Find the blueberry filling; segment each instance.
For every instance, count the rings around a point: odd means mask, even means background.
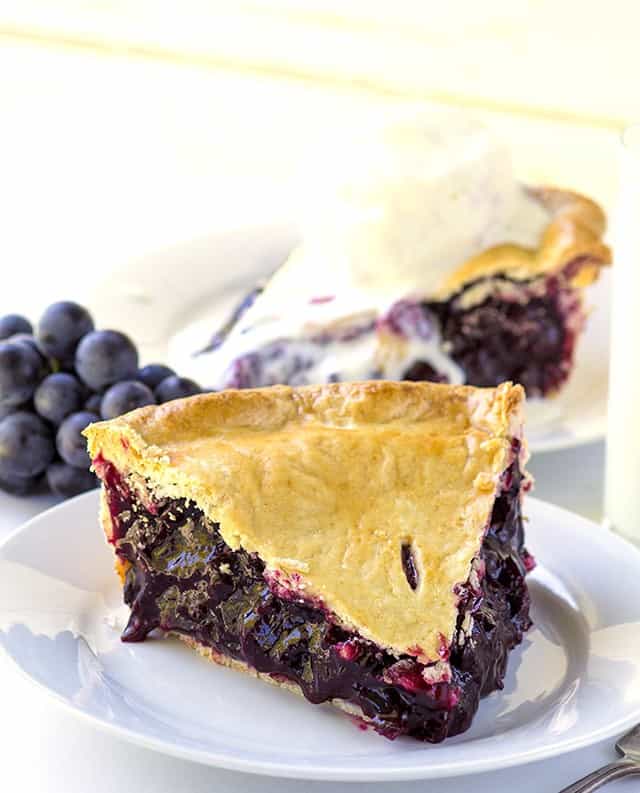
[[[402,380],[418,382],[423,381],[444,383],[448,382],[447,376],[437,371],[432,365],[425,361],[421,360],[417,360],[405,371],[402,377]]]
[[[459,600],[456,630],[452,641],[441,637],[440,661],[449,661],[445,674],[438,674],[439,663],[424,665],[411,655],[395,657],[377,645],[340,626],[322,606],[302,600],[295,592],[283,593],[272,582],[259,556],[229,549],[217,527],[192,501],[163,499],[148,501],[107,461],[100,457],[93,463],[104,483],[112,524],[112,538],[118,557],[128,564],[123,595],[132,612],[122,640],[141,641],[154,629],[185,635],[197,643],[276,678],[297,683],[306,698],[316,704],[337,698],[361,710],[367,722],[389,739],[403,734],[434,743],[468,729],[482,696],[502,687],[508,652],[520,642],[529,625],[529,598],[524,576],[533,563],[524,546],[519,494],[522,478],[516,459],[504,475],[487,532],[468,581],[455,589]],[[401,549],[409,586],[418,586],[418,573],[409,544]]]
[[[446,303],[425,305],[425,309],[440,316],[443,341],[453,360],[464,370],[467,382],[477,386],[493,386],[508,380],[522,384],[530,396],[540,396],[558,389],[566,380],[571,370],[578,328],[581,324],[579,313],[580,306],[573,290],[560,286],[558,279],[548,279],[544,293],[522,300],[491,295],[478,304],[465,309],[461,296],[477,284],[470,284],[462,293]],[[527,284],[518,284],[519,288],[526,290]],[[513,283],[505,279],[502,283]]]
[[[266,344],[235,359],[224,376],[224,387],[246,388],[285,383],[294,385],[317,381],[319,374],[313,370],[326,356],[338,351],[329,349],[332,344],[347,344],[365,334],[387,332],[411,341],[432,342],[441,347],[463,374],[465,382],[477,386],[494,386],[507,380],[522,384],[530,396],[543,396],[556,390],[564,384],[572,368],[577,337],[584,322],[578,292],[566,285],[580,262],[569,264],[562,276],[532,281],[515,281],[504,276],[472,282],[446,301],[420,303],[408,300],[399,300],[374,323],[336,331],[332,329],[308,338],[284,338]],[[447,374],[438,370],[436,361],[419,354],[414,358],[409,358],[404,372],[385,373],[372,365],[367,375],[371,380],[384,376],[416,381],[449,382]],[[252,291],[206,350],[217,348],[256,296]],[[483,286],[493,279],[499,287],[479,302],[465,302],[469,291]],[[332,380],[354,379],[348,372],[335,371]]]
[[[206,346],[195,354],[198,355],[210,352],[215,350],[222,345],[229,333],[255,301],[257,297],[261,294],[264,288],[262,285],[258,285],[247,294],[242,299],[234,308],[226,321],[213,335]]]

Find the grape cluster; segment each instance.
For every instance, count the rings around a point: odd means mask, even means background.
[[[152,364],[139,368],[137,348],[126,335],[114,330],[95,330],[94,321],[86,308],[71,301],[61,301],[48,306],[35,330],[25,317],[13,313],[0,318],[0,489],[18,495],[28,495],[40,489],[44,483],[57,495],[69,497],[97,487],[97,479],[91,471],[83,431],[88,424],[103,419],[110,419],[141,406],[161,403],[202,392],[200,386],[192,380],[177,376],[173,370],[161,364]]]

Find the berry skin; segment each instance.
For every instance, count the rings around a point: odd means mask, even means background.
[[[26,344],[18,342],[5,341],[0,343],[0,406],[18,406],[30,399],[39,383],[42,375],[41,361],[37,353]]]
[[[91,394],[87,399],[84,405],[84,410],[94,414],[99,415],[100,413],[100,408],[102,400],[102,394]]]
[[[173,375],[164,379],[157,387],[154,392],[158,403],[164,403],[176,399],[190,396],[201,393],[201,388],[196,382],[190,379]]]
[[[57,461],[51,464],[47,469],[46,474],[46,479],[50,489],[55,494],[65,498],[69,498],[90,490],[96,488],[99,484],[97,477],[88,469],[82,469],[71,466],[63,462]]]
[[[31,324],[24,316],[16,314],[8,314],[0,318],[0,340],[6,339],[17,334],[32,334],[33,328]]]
[[[80,410],[83,402],[84,390],[80,382],[71,374],[60,372],[52,374],[45,378],[35,391],[34,398],[34,405],[38,414],[55,425],[59,425],[65,417],[76,411]]]
[[[155,404],[154,394],[144,383],[133,380],[118,382],[109,388],[105,393],[102,399],[100,411],[102,418],[106,420],[114,418],[135,409],[146,405]]]
[[[24,411],[19,411],[4,418],[0,423],[0,477],[11,481],[17,477],[35,477],[43,472],[55,457],[55,448],[51,431],[45,422],[35,414]]]
[[[107,330],[89,332],[81,341],[76,351],[75,360],[75,369],[82,381],[92,390],[97,391],[122,380],[135,379],[138,367],[138,356],[136,348],[128,337],[117,331]]]
[[[0,421],[9,415],[17,411],[19,409],[14,406],[4,405],[0,404]]]
[[[9,342],[24,345],[26,346],[37,354],[41,362],[42,371],[44,372],[43,377],[51,371],[50,365],[46,355],[35,336],[25,333],[18,333],[20,334],[15,334],[8,339]]]
[[[0,475],[0,489],[13,495],[20,496],[25,496],[30,495],[39,490],[43,480],[42,476],[27,477],[23,477],[7,475]]]
[[[94,329],[93,319],[86,309],[78,304],[71,301],[62,301],[50,305],[45,311],[38,325],[37,336],[42,348],[49,357],[56,359],[65,363],[72,361],[77,346],[81,338]]]
[[[99,420],[99,416],[85,411],[81,411],[72,414],[65,419],[58,429],[56,436],[56,447],[62,460],[72,466],[82,469],[89,469],[90,461],[86,446],[86,441],[82,432],[88,425]]]
[[[162,364],[152,363],[140,368],[137,373],[136,378],[147,386],[153,391],[163,380],[170,376],[175,375],[175,372],[169,367]]]

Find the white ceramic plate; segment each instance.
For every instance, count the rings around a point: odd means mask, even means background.
[[[528,540],[540,563],[531,580],[535,627],[511,657],[505,689],[485,699],[470,731],[436,747],[405,739],[390,742],[371,731],[362,732],[331,706],[311,706],[299,698],[233,671],[210,664],[175,639],[151,639],[141,644],[122,644],[118,638],[126,617],[111,557],[97,524],[97,492],[76,498],[37,516],[9,538],[0,549],[0,644],[25,674],[73,711],[115,734],[166,753],[235,770],[301,778],[355,780],[395,780],[460,775],[520,764],[576,749],[617,734],[640,719],[640,552],[591,522],[530,498]]]
[[[167,360],[180,372],[188,375],[193,352],[201,349],[226,318],[233,305],[253,287],[257,281],[269,275],[284,259],[297,240],[293,230],[285,225],[242,229],[214,235],[170,248],[127,264],[110,275],[92,297],[91,302],[102,324],[125,329],[139,342],[146,360]],[[533,453],[567,448],[601,438],[605,435],[608,371],[609,278],[606,274],[591,291],[590,302],[597,307],[590,318],[588,329],[580,345],[577,364],[572,380],[559,397],[544,403],[531,403],[529,409],[528,440]]]

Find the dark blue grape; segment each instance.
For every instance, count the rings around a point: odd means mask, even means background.
[[[27,345],[19,342],[4,341],[0,343],[0,406],[16,406],[24,403],[31,398],[40,381],[42,373],[42,364],[38,354]]]
[[[56,425],[60,424],[66,416],[79,410],[83,404],[84,389],[80,382],[71,374],[60,372],[47,376],[38,387],[34,395],[34,405],[38,414]]]
[[[153,391],[163,380],[170,376],[175,375],[175,372],[169,367],[162,364],[153,363],[139,369],[136,378],[147,386]]]
[[[107,330],[89,332],[82,340],[76,349],[75,364],[76,371],[85,384],[93,390],[97,391],[122,380],[135,379],[138,367],[138,354],[136,348],[128,337],[117,331]]]
[[[93,393],[86,400],[84,406],[84,410],[98,415],[100,414],[100,410],[102,399],[102,394],[97,394]]]
[[[85,308],[72,301],[62,301],[50,305],[45,311],[38,325],[37,334],[38,339],[45,353],[50,357],[66,363],[72,361],[77,346],[81,338],[94,329],[93,319]]]
[[[87,468],[78,468],[59,461],[55,461],[47,468],[46,475],[47,482],[51,491],[57,495],[68,498],[93,489],[97,487],[99,482],[96,476]]]
[[[17,477],[33,477],[43,472],[55,456],[55,448],[51,431],[45,422],[39,417],[34,414],[23,411],[19,411],[4,418],[0,423],[0,476],[9,479]]]
[[[6,339],[16,334],[30,334],[34,331],[31,324],[24,316],[16,314],[8,314],[0,318],[0,340]]]
[[[25,496],[30,495],[40,490],[43,482],[42,475],[30,477],[24,477],[8,475],[0,475],[0,489],[13,495],[20,496]]]
[[[14,406],[4,405],[0,404],[0,421],[9,415],[17,411],[19,408]]]
[[[90,464],[90,459],[86,447],[86,441],[81,432],[90,424],[100,420],[98,415],[85,411],[81,411],[72,414],[65,419],[58,429],[56,437],[56,446],[59,454],[63,461],[77,468],[88,469]]]
[[[11,336],[7,341],[18,344],[26,347],[36,355],[40,364],[39,375],[39,380],[42,381],[47,375],[51,373],[52,369],[49,359],[41,348],[36,338],[30,334],[22,333]]]
[[[102,399],[100,411],[102,418],[106,420],[114,418],[137,408],[155,403],[154,394],[144,383],[130,380],[117,383],[109,388],[105,393]]]
[[[173,375],[164,379],[157,387],[154,392],[158,403],[164,403],[176,399],[190,396],[201,393],[201,388],[196,382],[190,379]]]

